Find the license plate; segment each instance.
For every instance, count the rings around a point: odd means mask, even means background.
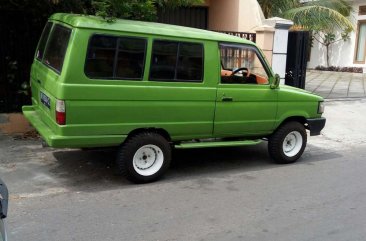
[[[49,109],[50,109],[50,99],[47,95],[42,92],[40,92],[40,99],[41,103]]]

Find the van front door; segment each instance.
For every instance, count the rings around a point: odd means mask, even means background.
[[[270,88],[269,81],[270,71],[265,66],[264,61],[260,56],[256,47],[244,45],[220,44],[221,62],[222,69],[221,72],[221,81],[218,86],[217,93],[214,127],[214,135],[218,137],[223,136],[253,136],[267,134],[272,132],[276,116],[278,91]]]

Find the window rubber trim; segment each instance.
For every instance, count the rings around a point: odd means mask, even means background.
[[[205,71],[205,65],[204,67],[205,61],[205,51],[204,44],[201,42],[178,41],[175,40],[161,39],[154,39],[152,43],[151,54],[150,59],[149,76],[148,80],[150,81],[157,82],[162,82],[183,83],[204,83]],[[174,79],[152,79],[151,76],[151,70],[153,54],[153,50],[154,42],[157,42],[155,41],[178,43],[177,58],[177,63],[176,63]],[[178,79],[176,78],[177,74],[177,68],[179,61],[180,48],[180,44],[194,44],[201,45],[202,47],[202,69],[201,80],[184,80]]]
[[[145,69],[147,56],[147,52],[148,38],[144,37],[127,36],[121,35],[115,35],[100,33],[94,33],[89,36],[87,49],[85,58],[84,63],[84,74],[88,79],[93,80],[111,80],[118,81],[122,80],[131,81],[143,81],[144,79],[145,73]],[[117,38],[117,40],[114,59],[113,68],[113,76],[111,77],[95,77],[89,76],[86,72],[86,65],[88,58],[88,54],[91,48],[91,40],[94,36],[98,36],[113,37]],[[138,39],[146,40],[145,41],[144,55],[143,64],[143,70],[141,78],[119,78],[115,77],[115,68],[117,65],[116,61],[118,57],[118,52],[119,42],[121,38]]]

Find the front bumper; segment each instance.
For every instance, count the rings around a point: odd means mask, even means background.
[[[320,135],[321,130],[324,128],[326,122],[326,118],[322,117],[318,118],[310,119],[307,119],[307,128],[309,129],[310,133],[311,136]]]

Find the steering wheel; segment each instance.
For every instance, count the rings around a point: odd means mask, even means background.
[[[246,75],[244,75],[244,72],[243,72],[243,76],[248,77],[250,76],[250,72],[248,68],[244,67],[240,67],[242,68],[239,68],[235,70],[234,69],[231,75],[232,76],[236,74],[241,71],[242,71],[246,71]]]

